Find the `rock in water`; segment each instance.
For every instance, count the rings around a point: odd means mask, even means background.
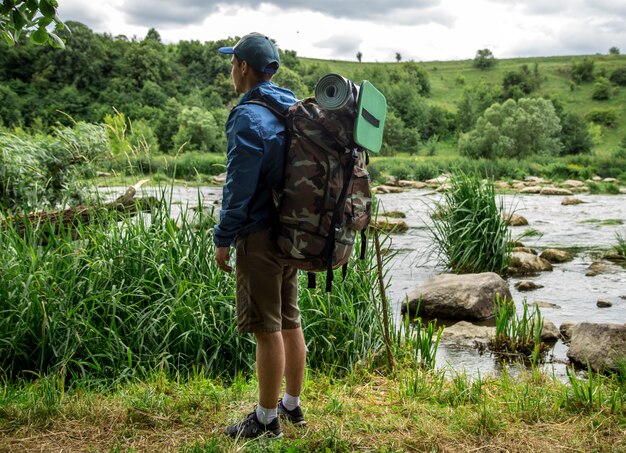
[[[572,361],[586,367],[588,361],[591,368],[595,371],[602,371],[617,370],[619,361],[626,360],[626,325],[622,324],[613,324],[605,323],[601,324],[591,323],[581,323],[576,326],[572,333],[570,347],[567,353],[568,358]]]
[[[538,284],[532,281],[526,280],[522,280],[515,283],[515,288],[522,292],[528,291],[532,291],[541,288],[543,288],[543,285]]]
[[[494,316],[494,304],[497,294],[511,301],[512,297],[506,282],[497,273],[490,273],[468,274],[459,275],[453,274],[441,274],[422,283],[409,294],[408,301],[403,304],[402,309],[403,314],[407,312],[430,318],[469,320],[487,319]],[[421,297],[421,304],[417,313],[417,306]]]
[[[508,272],[513,275],[519,275],[532,274],[544,271],[552,271],[552,265],[546,260],[535,255],[522,252],[512,252]]]
[[[550,248],[543,251],[539,256],[544,259],[551,263],[561,263],[573,260],[572,254],[566,251]]]

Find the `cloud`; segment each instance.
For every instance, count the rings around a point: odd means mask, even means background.
[[[315,47],[323,49],[329,49],[332,55],[335,55],[339,58],[346,58],[350,59],[354,58],[360,47],[363,41],[360,37],[348,35],[335,35],[321,41],[314,43]]]
[[[67,0],[69,1],[59,2],[58,14],[62,21],[66,21],[70,20],[80,22],[88,26],[92,29],[97,30],[105,28],[106,20],[106,16],[90,7],[89,4],[85,4],[84,2]]]
[[[318,12],[331,17],[359,20],[374,20],[390,22],[405,17],[405,13],[409,13],[413,20],[419,19],[419,23],[440,22],[449,23],[451,16],[435,9],[442,0],[388,0],[384,1],[374,0],[321,0],[317,1],[303,0],[265,0],[263,4],[274,6],[283,10],[292,11],[296,10]],[[120,8],[129,22],[149,27],[185,25],[202,23],[207,17],[224,7],[257,9],[262,3],[252,0],[236,0],[230,3],[223,0],[182,0],[175,2],[168,0],[125,0]]]
[[[626,19],[626,3],[622,0],[586,0],[584,2],[589,9],[594,10],[598,12],[621,16],[622,19]]]

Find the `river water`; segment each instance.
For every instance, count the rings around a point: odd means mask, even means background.
[[[626,238],[626,195],[576,195],[585,203],[571,206],[561,206],[562,196],[518,195],[500,196],[508,213],[514,211],[527,219],[530,225],[511,228],[514,239],[530,229],[535,230],[539,235],[522,238],[523,244],[539,252],[546,248],[566,249],[574,254],[574,260],[561,264],[555,264],[553,272],[545,272],[534,277],[508,278],[508,283],[519,312],[525,299],[527,303],[541,302],[555,305],[549,308],[541,308],[542,316],[557,326],[566,321],[604,323],[626,323],[626,268],[615,274],[603,274],[592,277],[585,276],[588,266],[617,243],[616,232]],[[395,316],[399,316],[400,305],[406,296],[418,283],[443,271],[429,252],[433,243],[427,229],[434,204],[440,199],[440,195],[429,190],[412,190],[399,194],[382,194],[378,196],[383,211],[404,211],[409,229],[406,233],[393,235],[391,248],[398,253],[392,261],[390,298],[394,303]],[[499,364],[491,354],[482,354],[470,347],[444,343],[438,349],[437,366],[466,370],[469,375],[482,374],[498,370]],[[546,367],[557,376],[565,376],[565,369],[567,346],[559,341],[550,353]],[[544,286],[536,291],[520,293],[513,285],[520,279],[533,281]],[[609,308],[598,308],[596,304],[599,299],[611,302],[613,306]]]
[[[562,196],[521,195],[500,196],[508,212],[514,211],[527,219],[530,225],[511,228],[514,239],[531,228],[539,234],[523,238],[524,245],[540,252],[545,248],[566,249],[574,254],[573,261],[554,265],[554,270],[533,277],[509,278],[508,283],[519,312],[525,299],[528,303],[541,302],[553,305],[541,309],[542,316],[558,326],[565,321],[607,323],[626,323],[626,268],[614,274],[603,274],[592,277],[585,276],[588,266],[616,244],[616,232],[626,237],[626,195],[576,195],[585,203],[572,206],[561,206]],[[388,296],[392,302],[394,317],[399,320],[401,305],[407,294],[419,283],[444,271],[430,252],[432,244],[427,228],[433,207],[442,195],[427,189],[413,189],[399,194],[381,194],[377,196],[380,203],[380,212],[399,211],[405,213],[409,229],[406,233],[391,235],[390,247],[395,253],[389,273],[391,280]],[[437,367],[463,371],[472,376],[498,372],[500,364],[490,353],[481,353],[473,347],[442,342],[437,352]],[[172,191],[172,215],[176,215],[179,205],[195,206],[200,202],[205,206],[219,208],[222,190],[214,187],[187,188],[177,185]],[[565,375],[567,346],[559,341],[551,351],[545,367],[558,378]],[[513,285],[520,279],[532,280],[544,287],[531,292],[519,293]],[[124,193],[124,188],[99,189],[109,198]],[[599,299],[611,302],[613,307],[599,309],[596,304]],[[161,190],[143,189],[145,196]]]

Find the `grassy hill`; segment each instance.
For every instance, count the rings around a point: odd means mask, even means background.
[[[593,109],[606,108],[614,109],[618,115],[617,127],[611,128],[597,126],[593,128],[596,144],[596,152],[603,153],[614,150],[626,136],[626,89],[614,87],[612,97],[604,102],[591,99],[594,82],[573,84],[570,70],[572,63],[581,62],[585,57],[594,61],[594,73],[596,77],[603,74],[610,75],[613,70],[619,67],[626,67],[626,55],[591,55],[589,56],[567,56],[499,59],[493,68],[485,70],[480,70],[473,67],[472,60],[419,62],[418,64],[427,72],[431,86],[430,101],[455,111],[465,89],[471,89],[483,82],[501,87],[504,74],[510,71],[517,71],[525,64],[533,72],[536,66],[541,78],[541,85],[531,96],[548,96],[558,99],[567,111],[585,116]],[[399,63],[363,63],[344,61],[300,58],[302,65],[310,67],[319,65],[359,82],[358,75],[363,68],[374,67],[384,70]]]

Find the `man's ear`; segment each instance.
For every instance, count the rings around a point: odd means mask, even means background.
[[[243,60],[241,63],[242,73],[244,76],[249,72],[250,68],[250,67],[247,61]]]

